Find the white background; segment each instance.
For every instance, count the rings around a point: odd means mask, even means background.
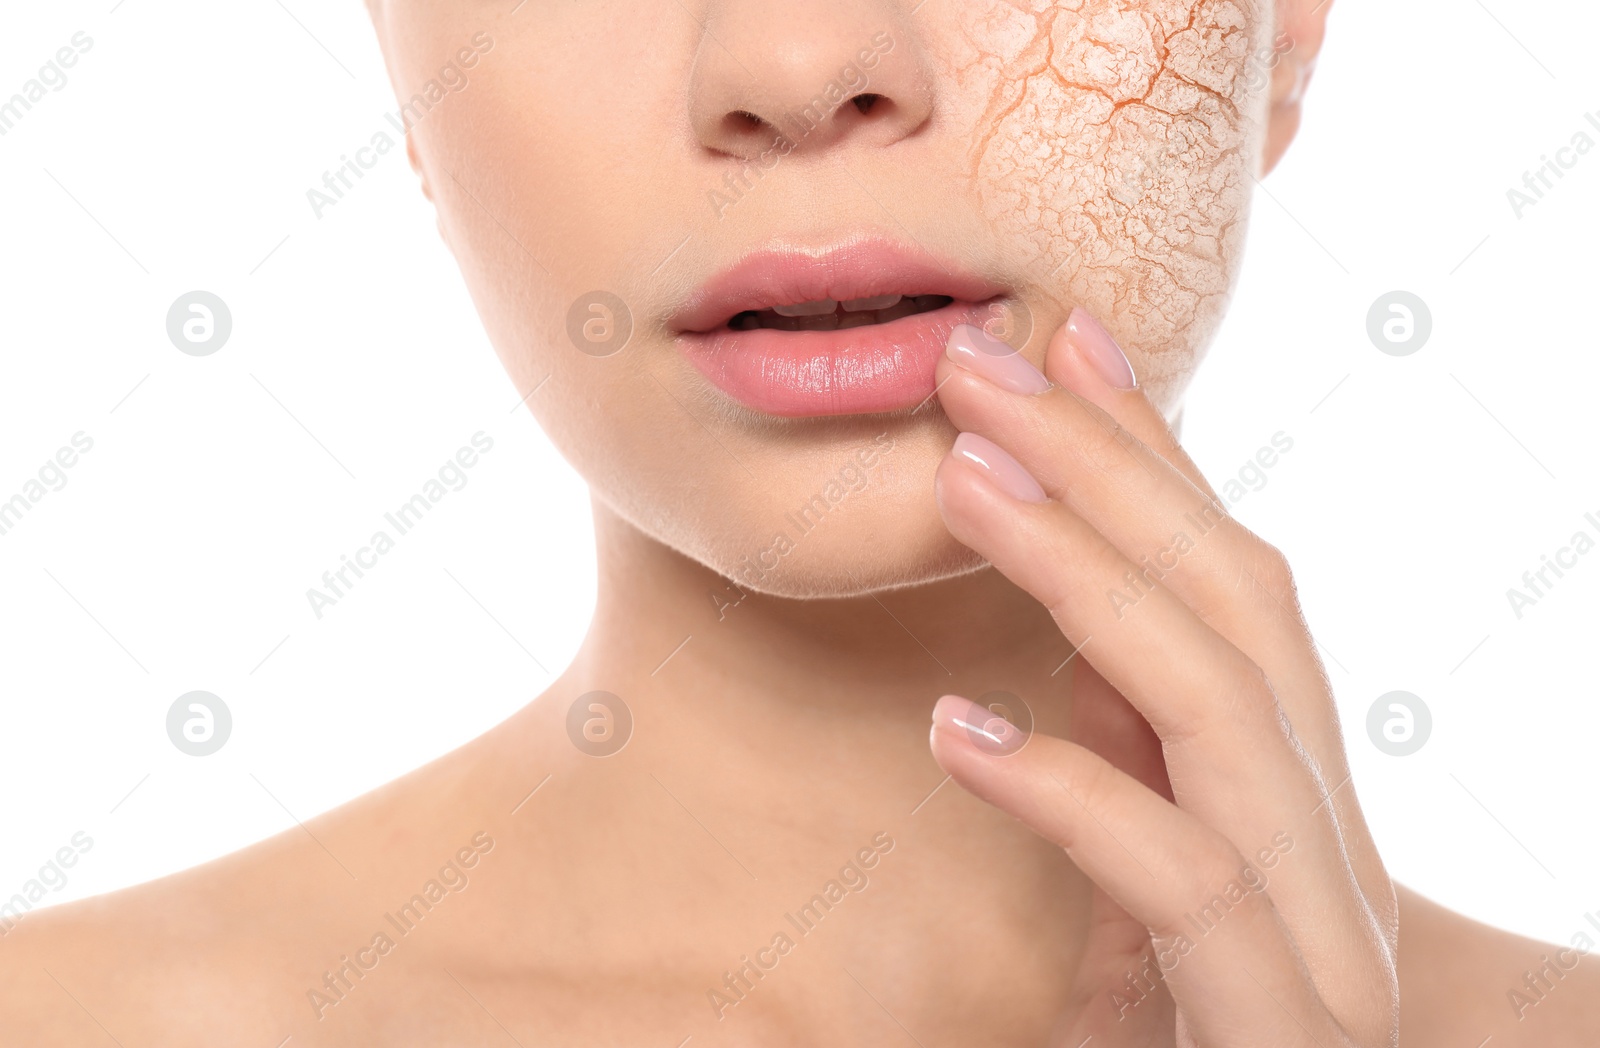
[[[353,797],[479,734],[536,695],[575,652],[593,602],[592,547],[584,488],[530,420],[495,360],[401,152],[391,153],[338,205],[315,219],[305,192],[376,131],[393,101],[360,3],[106,1],[10,5],[0,37],[0,96],[9,96],[80,29],[94,48],[0,143],[0,501],[11,496],[80,429],[95,446],[0,544],[0,899],[12,894],[79,829],[96,841],[52,903],[139,882],[232,851]],[[1600,9],[1571,2],[1337,0],[1300,141],[1259,193],[1248,258],[1232,315],[1190,397],[1185,440],[1214,480],[1233,473],[1280,429],[1295,445],[1236,512],[1290,554],[1338,695],[1362,798],[1393,875],[1454,907],[1525,933],[1564,942],[1600,904],[1595,647],[1600,551],[1518,621],[1505,593],[1600,510],[1594,439],[1597,150],[1518,219],[1505,193],[1600,110]],[[481,428],[496,441],[469,479],[319,622],[303,596]],[[198,287],[230,304],[235,332],[222,352],[201,359],[176,353],[164,330],[168,305]],[[204,760],[179,754],[164,732],[167,707],[195,688],[222,695],[235,718],[229,744]],[[1365,734],[1368,706],[1394,688],[1422,696],[1435,720],[1428,745],[1409,758],[1381,754]],[[1419,294],[1431,307],[1434,334],[1419,354],[1380,354],[1365,333],[1369,305],[1395,288]]]

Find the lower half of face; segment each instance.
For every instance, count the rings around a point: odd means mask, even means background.
[[[1267,0],[1082,0],[1026,10],[998,0],[819,0],[800,6],[734,0],[544,1],[496,11],[466,0],[428,0],[374,11],[402,110],[441,224],[501,358],[543,427],[609,506],[646,533],[753,590],[788,596],[841,595],[933,580],[979,566],[939,522],[932,476],[955,434],[931,395],[934,360],[955,323],[978,323],[1040,363],[1046,340],[1074,306],[1085,306],[1121,341],[1150,395],[1172,411],[1219,321],[1237,268],[1271,65]]]

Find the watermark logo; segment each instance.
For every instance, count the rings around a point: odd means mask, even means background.
[[[340,566],[322,573],[323,588],[309,587],[306,592],[309,608],[319,621],[326,610],[351,594],[355,584],[380,563],[380,559],[396,548],[398,538],[408,534],[450,493],[462,490],[470,480],[469,473],[494,446],[494,440],[481,429],[470,438],[470,446],[461,446],[414,495],[395,509],[383,515],[388,528],[376,529],[367,543],[356,550],[353,556],[342,553]]]
[[[847,62],[804,106],[777,116],[779,126],[774,128],[774,136],[768,148],[725,171],[722,188],[708,189],[708,201],[718,219],[725,218],[728,210],[747,196],[755,187],[808,137],[825,124],[842,105],[870,96],[871,70],[895,47],[895,40],[888,31],[878,31],[858,50],[854,61]]]
[[[1374,746],[1388,755],[1402,757],[1416,753],[1426,744],[1431,734],[1432,725],[1431,710],[1419,696],[1403,691],[1392,691],[1379,697],[1369,709],[1367,717],[1367,732]]]
[[[1522,588],[1514,586],[1507,589],[1508,604],[1516,619],[1522,619],[1526,609],[1537,604],[1551,592],[1568,571],[1579,566],[1581,559],[1597,547],[1596,535],[1600,535],[1600,513],[1593,512],[1585,514],[1584,523],[1595,530],[1593,534],[1584,527],[1574,532],[1568,544],[1557,549],[1553,554],[1541,554],[1540,566],[1524,572],[1521,579]]]
[[[452,96],[466,90],[472,81],[469,72],[493,49],[495,41],[489,33],[480,31],[471,37],[469,46],[459,47],[449,61],[395,112],[385,114],[385,120],[395,135],[381,127],[370,135],[367,144],[354,150],[354,158],[347,153],[340,156],[340,164],[325,172],[320,186],[313,186],[306,191],[306,197],[315,217],[320,221],[328,209],[338,205],[367,173],[377,167],[382,157],[396,149],[405,136],[436,108]]]
[[[1030,342],[1034,329],[1034,317],[1028,306],[1019,299],[1005,301],[995,300],[988,305],[989,314],[980,327],[988,336],[1018,352],[1025,350]],[[981,346],[985,350],[1001,351],[999,347]]]
[[[94,440],[81,430],[70,437],[70,446],[61,446],[52,458],[45,461],[35,476],[25,481],[18,493],[7,498],[0,492],[0,537],[9,534],[32,508],[49,494],[61,490],[68,482],[68,470],[78,463],[81,454],[87,454],[94,446]]]
[[[305,996],[319,1021],[328,1017],[329,1011],[344,1001],[364,978],[381,964],[414,929],[435,913],[440,904],[450,896],[464,892],[470,884],[469,873],[494,848],[496,841],[485,831],[479,831],[431,876],[417,892],[393,910],[382,913],[382,923],[365,946],[352,951],[355,955],[341,954],[337,965],[327,970],[319,987],[307,988]]]
[[[839,470],[803,504],[783,516],[783,527],[775,533],[770,543],[753,557],[748,555],[742,557],[736,570],[739,576],[759,586],[778,568],[784,558],[798,548],[800,542],[818,527],[852,495],[866,488],[885,457],[895,449],[895,440],[885,431],[856,450]]]
[[[1409,292],[1396,290],[1379,297],[1372,305],[1367,316],[1367,331],[1374,346],[1385,354],[1398,357],[1408,356],[1421,350],[1430,339],[1432,327],[1431,311],[1421,297]]]
[[[1589,930],[1600,936],[1600,912],[1590,912],[1583,915],[1590,929],[1580,928],[1570,936],[1570,947],[1557,949],[1553,958],[1547,952],[1539,954],[1540,964],[1524,971],[1522,986],[1507,988],[1507,1000],[1519,1022],[1525,1020],[1531,1009],[1542,1003],[1578,964],[1592,953],[1596,946],[1596,940]]]
[[[608,291],[596,290],[581,296],[574,301],[567,314],[567,331],[569,339],[579,351],[593,357],[605,357],[621,351],[629,342],[633,329],[631,311],[620,297]]]
[[[77,864],[81,856],[93,847],[94,842],[85,831],[80,830],[73,834],[68,844],[61,847],[38,869],[36,876],[27,880],[17,892],[0,903],[0,938],[8,935],[34,906],[44,898],[47,892],[59,892],[68,884],[69,876],[66,871]]]
[[[1567,171],[1573,170],[1586,155],[1596,147],[1595,139],[1585,130],[1581,128],[1572,135],[1568,145],[1556,149],[1554,160],[1547,154],[1541,155],[1541,165],[1524,173],[1521,189],[1514,187],[1507,190],[1507,199],[1517,220],[1524,218],[1528,209],[1537,206],[1565,175]],[[1600,131],[1600,113],[1586,112],[1583,119],[1596,131]]]
[[[787,927],[781,928],[770,936],[768,945],[740,957],[740,964],[725,971],[720,988],[708,988],[705,996],[717,1020],[724,1021],[729,1011],[745,1000],[768,975],[849,897],[866,891],[872,881],[869,872],[895,847],[895,840],[887,831],[881,831],[855,853],[821,889],[794,909],[782,915]]]
[[[208,291],[196,290],[182,295],[171,304],[166,319],[167,332],[174,346],[183,353],[193,356],[208,356],[220,350],[230,337],[232,324],[231,311],[220,297]]]
[[[597,690],[580,695],[569,707],[566,723],[569,738],[581,752],[594,757],[608,757],[620,751],[630,739],[633,731],[633,717],[629,706],[617,695]]]
[[[1294,847],[1294,838],[1286,831],[1278,831],[1267,845],[1260,848],[1221,889],[1184,916],[1186,926],[1174,924],[1174,932],[1152,939],[1153,952],[1141,956],[1138,969],[1127,969],[1122,985],[1109,991],[1109,1001],[1120,1022],[1152,995],[1160,983],[1217,928],[1224,919],[1255,895],[1266,892],[1269,882],[1268,875]],[[1191,928],[1195,934],[1192,939],[1188,933]]]
[[[178,697],[169,708],[166,719],[167,734],[177,748],[188,755],[202,757],[215,753],[223,747],[231,734],[232,723],[231,712],[225,702],[214,694],[203,691],[192,691]]]
[[[992,691],[986,693],[971,705],[961,720],[970,741],[974,747],[991,756],[1010,756],[1020,751],[1031,737],[1034,725],[1031,709],[1025,701],[1015,694],[1003,691]]]
[[[35,77],[25,82],[20,90],[7,98],[0,96],[0,137],[10,132],[34,106],[46,97],[46,89],[57,93],[66,87],[69,78],[65,70],[76,66],[80,56],[93,48],[94,40],[82,31],[78,31],[69,40],[70,46],[62,46],[38,71]]]

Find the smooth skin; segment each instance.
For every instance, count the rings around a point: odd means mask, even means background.
[[[1111,389],[1058,331],[1044,365],[1053,388],[1036,396],[1009,392],[950,362],[941,363],[941,402],[958,427],[1003,445],[1041,484],[1046,502],[1016,500],[962,458],[940,464],[936,494],[950,529],[997,565],[957,583],[860,602],[783,602],[750,595],[720,613],[706,595],[721,581],[601,515],[602,601],[595,629],[572,667],[543,697],[482,737],[380,790],[230,857],[145,885],[30,915],[0,943],[0,1027],[4,1043],[34,1046],[369,1045],[800,1044],[1045,1045],[1383,1046],[1428,1047],[1592,1045],[1600,1013],[1595,961],[1586,958],[1519,1022],[1505,996],[1551,947],[1486,928],[1391,885],[1361,818],[1330,699],[1280,555],[1236,523],[1221,517],[1157,588],[1117,618],[1104,591],[1215,497],[1142,392]],[[431,916],[327,1007],[308,995],[478,832],[493,840]],[[634,738],[610,758],[580,754],[566,732],[568,705],[602,682],[631,697]],[[1054,682],[1064,702],[1033,702],[1031,733],[1008,731],[992,712],[953,695],[931,704],[940,690],[1045,695]],[[786,921],[852,861],[865,880],[805,936]],[[710,996],[746,957],[778,962],[718,1017]],[[797,944],[781,958],[766,948],[780,930]],[[685,628],[697,638],[660,670]]]
[[[1351,784],[1335,703],[1282,554],[1232,519],[1163,418],[1138,388],[1121,388],[1119,369],[1097,364],[1080,330],[1094,323],[1074,316],[1050,341],[1044,365],[1049,389],[1024,393],[946,359],[940,366],[940,399],[953,424],[999,447],[978,465],[954,452],[939,466],[937,499],[950,531],[1043,605],[1076,650],[1074,740],[1032,735],[979,704],[951,694],[936,705],[930,739],[934,756],[956,782],[1061,847],[1095,884],[1087,947],[1057,1043],[1267,1046],[1444,1045],[1473,1029],[1503,1044],[1580,1044],[1600,1030],[1600,977],[1588,961],[1559,1002],[1522,1028],[1483,1033],[1498,1015],[1468,989],[1479,974],[1458,959],[1458,948],[1486,967],[1514,963],[1509,937],[1476,927],[1391,884]],[[1143,571],[1160,581],[1134,604],[1106,599]],[[1399,899],[1419,918],[1401,964]],[[1031,494],[1017,479],[1019,467],[1039,484]],[[1154,1001],[1140,994],[1159,979]]]
[[[946,698],[935,713],[933,753],[955,780],[1063,848],[1097,885],[1091,946],[1075,992],[1083,1003],[1066,1042],[1121,1035],[1185,1045],[1386,1045],[1396,1042],[1399,1013],[1395,895],[1351,789],[1335,708],[1280,554],[1232,519],[1141,392],[1109,389],[1061,330],[1045,360],[1051,390],[1023,397],[947,364],[940,396],[955,425],[1008,448],[1051,498],[1038,504],[1008,497],[961,459],[947,459],[938,476],[940,505],[953,532],[1044,605],[1080,653],[1079,716],[1107,718],[1088,704],[1130,704],[1151,730],[1029,740],[1018,753],[993,755],[976,746],[961,720],[970,704]],[[1269,890],[1250,890],[1203,939],[1187,917],[1285,836],[1293,848],[1272,873]],[[1173,967],[1164,982],[1177,1004],[1176,1024],[1165,1008],[1141,1006],[1116,1015],[1105,1003],[1151,951],[1151,938]],[[1193,537],[1193,550],[1169,553],[1161,584],[1131,608],[1107,599],[1148,554],[1171,547],[1180,532]]]

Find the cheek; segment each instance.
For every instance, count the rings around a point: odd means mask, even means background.
[[[1126,346],[1143,381],[1159,401],[1173,402],[1219,321],[1230,290],[1244,233],[1263,103],[1245,65],[1270,31],[1255,2],[1149,3],[1118,12],[1098,1],[1078,11],[1057,8],[1036,17],[1013,17],[991,27],[991,42],[1004,56],[982,89],[988,106],[978,117],[968,172],[990,225],[1034,254],[1031,267],[1044,292],[1067,306],[1082,305],[1101,318]]]
[[[563,446],[587,450],[626,440],[629,429],[664,425],[670,433],[696,427],[641,365],[660,332],[650,322],[648,284],[654,264],[670,257],[705,204],[702,193],[665,194],[657,165],[639,159],[664,156],[679,125],[672,107],[682,99],[644,87],[671,82],[673,62],[692,54],[697,27],[685,18],[676,38],[666,31],[619,31],[605,4],[554,7],[541,22],[509,21],[495,29],[493,48],[473,70],[470,85],[424,117],[413,132],[442,230],[494,346],[527,405]],[[434,73],[438,59],[473,21],[457,6],[420,4],[395,31],[403,94]],[[595,433],[595,417],[606,419],[605,432]]]

